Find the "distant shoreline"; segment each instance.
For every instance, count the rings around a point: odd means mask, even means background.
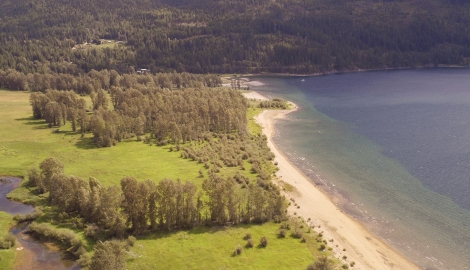
[[[252,77],[263,76],[274,77],[278,76],[291,77],[306,77],[317,76],[337,74],[360,73],[360,72],[383,71],[405,70],[422,69],[445,68],[470,68],[470,66],[448,65],[439,65],[437,66],[426,66],[408,67],[388,68],[366,69],[360,69],[344,70],[340,71],[334,70],[315,73],[305,73],[307,74],[299,73],[271,73],[267,72],[244,74],[243,73],[242,77]]]
[[[275,129],[274,124],[277,119],[285,119],[287,114],[298,110],[298,107],[292,103],[296,108],[289,110],[266,110],[254,118],[263,127],[263,133],[268,137],[268,145],[276,157],[274,161],[278,163],[279,170],[276,174],[282,181],[294,187],[294,191],[290,192],[284,192],[287,197],[293,199],[300,208],[290,207],[289,212],[291,216],[300,215],[306,220],[311,219],[310,224],[317,226],[316,231],[323,231],[324,239],[332,239],[335,241],[329,244],[333,249],[337,258],[347,255],[346,263],[355,262],[355,269],[422,269],[398,252],[378,237],[371,233],[365,226],[344,213],[332,202],[330,197],[321,190],[315,187],[314,183],[289,161],[278,149],[272,139],[275,133]],[[344,247],[347,251],[342,251]]]

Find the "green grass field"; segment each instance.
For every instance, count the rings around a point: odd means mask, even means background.
[[[96,177],[103,185],[117,184],[124,176],[132,176],[140,180],[150,179],[159,181],[165,178],[189,180],[197,183],[201,181],[198,172],[204,166],[181,158],[179,153],[169,151],[169,147],[150,146],[134,139],[120,143],[113,147],[107,148],[96,148],[89,133],[82,139],[79,134],[72,133],[69,125],[63,126],[56,132],[57,128],[49,129],[44,120],[33,120],[29,100],[29,93],[0,90],[0,160],[0,174],[7,175],[24,176],[31,167],[37,167],[42,160],[49,157],[56,157],[65,164],[65,173],[86,178],[90,176]]]
[[[315,233],[305,233],[306,243],[302,243],[301,240],[288,236],[281,239],[278,235],[280,224],[272,223],[267,223],[262,225],[242,225],[234,227],[212,228],[201,227],[190,231],[185,231],[168,234],[155,234],[139,239],[131,250],[137,258],[129,260],[128,269],[153,269],[157,266],[162,269],[305,269],[315,257],[324,252],[318,251],[318,243],[314,241]],[[247,241],[242,238],[249,232],[255,244],[253,248],[246,248]],[[261,236],[267,236],[268,244],[266,248],[258,247]],[[235,256],[233,255],[235,248],[239,245],[243,247],[242,254]],[[167,258],[162,261],[157,258]]]
[[[14,249],[10,249],[6,250],[0,249],[0,269],[10,269],[12,268],[15,257],[15,253]],[[8,231],[14,223],[12,216],[6,213],[0,211],[0,239],[2,239],[7,233],[8,235]]]
[[[29,93],[23,92],[0,90],[0,175],[24,176],[31,167],[37,167],[42,160],[49,157],[56,157],[64,163],[66,174],[79,176],[85,178],[93,176],[106,185],[118,184],[124,176],[132,176],[140,180],[151,179],[157,182],[165,178],[189,180],[200,186],[203,179],[199,177],[199,169],[205,170],[202,164],[181,158],[179,152],[170,152],[168,147],[151,146],[133,139],[109,148],[95,148],[90,133],[84,138],[71,132],[70,126],[50,129],[44,121],[33,119],[29,100]],[[318,252],[318,243],[310,239],[305,244],[294,238],[277,239],[279,224],[268,223],[263,225],[257,225],[216,228],[199,227],[193,230],[173,233],[161,233],[139,238],[132,250],[136,258],[128,260],[128,269],[153,269],[157,266],[163,269],[264,269],[272,268],[281,269],[304,269],[315,257]],[[233,257],[232,253],[239,244],[243,246],[247,243],[241,238],[248,232],[252,234],[256,245],[263,234],[269,238],[268,248],[245,248],[241,255]],[[0,251],[0,269],[10,269],[14,259],[14,250]],[[0,232],[6,232],[11,225],[11,216],[0,212]],[[24,200],[31,198],[27,188],[20,188],[10,194],[13,198]],[[261,133],[261,128],[254,122],[249,120],[249,129],[253,134]],[[248,112],[249,119],[262,111],[251,107]],[[224,167],[220,174],[234,173]],[[254,178],[247,170],[243,174]],[[84,238],[83,233],[79,233],[79,238]]]

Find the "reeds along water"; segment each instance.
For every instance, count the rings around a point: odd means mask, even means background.
[[[299,111],[288,115],[288,120],[277,122],[275,141],[286,155],[321,188],[338,199],[340,208],[354,217],[405,255],[425,268],[436,269],[470,269],[470,132],[470,74],[470,68],[444,69],[429,69],[367,72],[309,77],[265,77],[251,78],[266,84],[253,89],[267,96],[285,98],[301,106]]]

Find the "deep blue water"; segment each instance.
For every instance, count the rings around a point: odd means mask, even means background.
[[[299,105],[300,110],[290,115],[289,120],[280,122],[276,126],[279,132],[275,141],[294,163],[316,182],[322,182],[329,193],[344,200],[343,209],[366,224],[369,228],[423,267],[441,269],[469,269],[470,249],[470,68],[437,68],[410,70],[380,71],[305,77],[262,77],[250,78],[266,84],[253,89],[268,96],[285,98]]]

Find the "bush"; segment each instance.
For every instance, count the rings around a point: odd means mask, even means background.
[[[260,242],[260,246],[263,247],[267,247],[268,243],[268,239],[264,236],[262,238],[261,236]]]
[[[279,235],[281,238],[285,238],[286,234],[286,230],[284,229],[280,229],[279,231]]]
[[[26,182],[26,185],[32,187],[37,187],[42,185],[42,177],[39,171],[35,168],[31,168],[28,172],[28,182]]]
[[[252,237],[251,233],[247,233],[244,237],[243,239],[246,240],[252,239]]]
[[[126,254],[125,245],[122,241],[114,240],[109,240],[111,241],[99,242],[95,247],[95,252],[92,258],[89,269],[92,270],[122,270],[126,269]]]
[[[303,233],[301,229],[300,228],[296,228],[291,232],[291,236],[295,238],[299,238],[298,239],[303,237]]]
[[[235,249],[234,252],[234,256],[239,255],[241,254],[243,250],[242,246],[238,245]]]
[[[91,265],[92,257],[89,253],[85,253],[81,255],[77,261],[77,262],[81,267],[86,268]]]
[[[252,248],[254,245],[254,241],[251,239],[247,240],[246,248],[247,247],[248,248]]]
[[[135,245],[136,239],[134,236],[130,236],[128,237],[126,242],[127,246],[132,247]]]
[[[15,246],[16,242],[16,240],[15,236],[11,234],[7,234],[7,235],[3,237],[3,238],[0,242],[0,249],[9,249],[14,246]]]
[[[79,249],[83,244],[78,238],[73,231],[66,229],[58,229],[50,225],[43,223],[38,223],[34,222],[29,225],[28,232],[33,234],[43,239],[57,241],[65,246],[73,253]]]
[[[34,212],[29,214],[19,215],[20,214],[15,215],[13,219],[18,223],[33,221],[37,219],[43,215],[43,214],[42,210],[38,207],[35,207],[35,208]]]
[[[96,236],[99,234],[100,230],[100,228],[95,224],[90,224],[89,226],[88,224],[85,230],[85,235],[88,237],[90,237],[96,240]]]
[[[307,270],[329,270],[333,269],[331,265],[331,263],[326,256],[320,256],[317,261],[311,264],[307,267]]]
[[[319,248],[319,250],[322,250],[320,251],[325,250],[326,246],[323,244],[321,244]]]

